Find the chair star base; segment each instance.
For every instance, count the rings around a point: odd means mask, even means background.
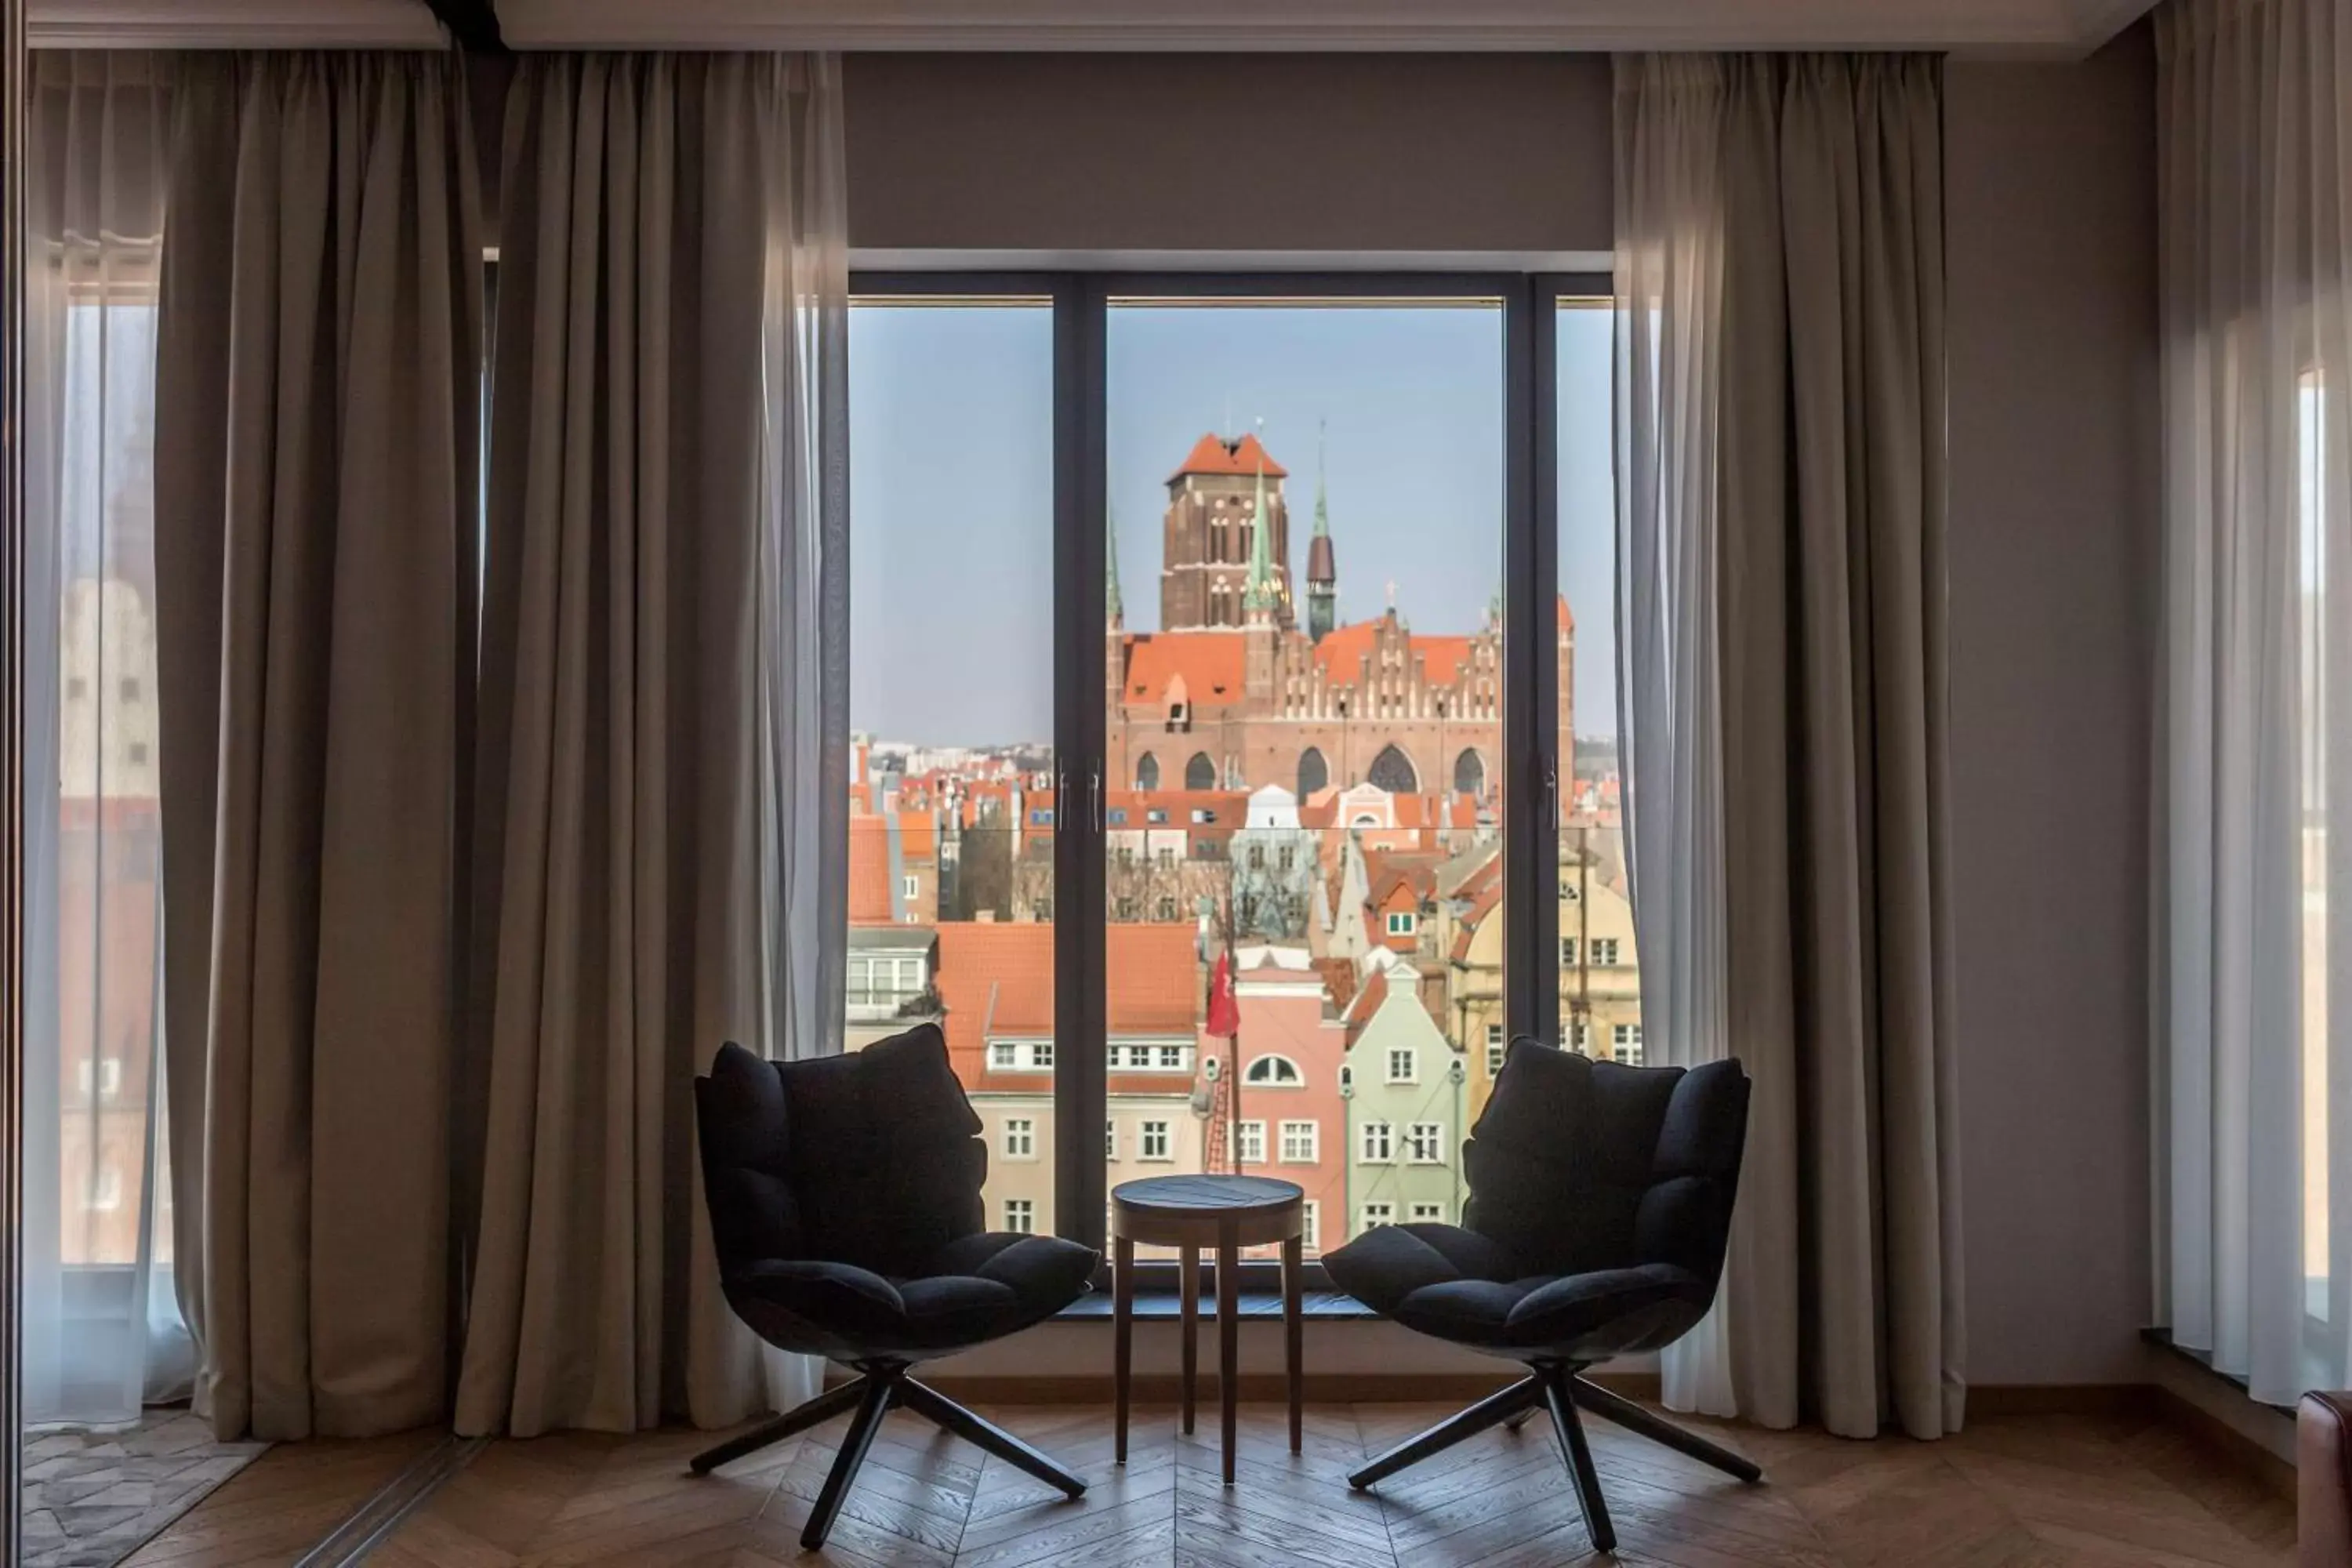
[[[1574,1483],[1591,1543],[1600,1552],[1612,1551],[1616,1542],[1599,1479],[1579,1415],[1580,1408],[1748,1483],[1762,1479],[1761,1468],[1744,1457],[1667,1422],[1643,1407],[1584,1379],[1580,1365],[1541,1362],[1531,1365],[1531,1374],[1385,1452],[1349,1476],[1350,1486],[1364,1489],[1499,1424],[1515,1430],[1539,1411],[1548,1412]]]
[[[789,1413],[696,1456],[688,1464],[698,1476],[805,1431],[849,1410],[856,1412],[800,1538],[804,1550],[821,1548],[881,1425],[891,1408],[904,1408],[1075,1499],[1086,1491],[1087,1483],[1023,1441],[910,1376],[911,1363],[861,1363],[859,1377],[820,1394]]]

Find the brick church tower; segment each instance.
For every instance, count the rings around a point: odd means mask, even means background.
[[[1260,509],[1271,531],[1267,543],[1279,598],[1276,623],[1286,631],[1296,623],[1290,580],[1286,503],[1281,492],[1287,470],[1271,458],[1255,434],[1232,438],[1204,434],[1167,483],[1170,498],[1164,521],[1160,617],[1161,631],[1242,627]]]

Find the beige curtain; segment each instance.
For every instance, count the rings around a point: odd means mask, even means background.
[[[802,1050],[824,1042],[772,1038],[779,1001],[764,897],[817,874],[788,855],[803,814],[768,797],[770,755],[790,760],[824,728],[798,708],[772,710],[762,671],[772,652],[834,646],[818,628],[845,563],[803,511],[816,432],[841,405],[805,378],[845,313],[845,250],[841,248],[837,68],[829,59],[640,55],[525,58],[510,91],[505,148],[481,710],[473,1016],[487,1064],[478,1236],[457,1424],[466,1433],[642,1428],[673,1411],[718,1425],[814,1391],[815,1368],[796,1358],[761,1378],[759,1349],[720,1300],[693,1150],[690,1078],[723,1040]],[[847,785],[813,767],[793,780],[804,803]],[[832,318],[823,335],[800,312],[821,298]],[[818,659],[783,678],[818,684]]]
[[[178,78],[157,348],[156,538],[166,905],[166,1006],[181,1265],[198,1311],[199,1397],[222,1434],[285,1438],[388,1431],[439,1418],[446,1405],[451,1239],[448,1189],[457,768],[478,485],[481,249],[464,80],[453,58],[387,54],[191,57]]]
[[[1856,1436],[1892,1424],[1918,1437],[1957,1429],[1962,1416],[1962,1311],[1946,824],[1944,319],[1939,64],[1922,56],[1633,58],[1619,63],[1620,462],[1629,813],[1645,986],[1679,999],[1659,1041],[1672,1060],[1740,1055],[1757,1082],[1739,1210],[1719,1319],[1667,1363],[1672,1401],[1785,1426],[1806,1417]],[[1692,874],[1691,858],[1720,866],[1719,877]]]

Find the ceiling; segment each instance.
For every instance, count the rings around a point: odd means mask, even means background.
[[[506,40],[515,48],[618,47],[805,47],[866,49],[1297,51],[1607,50],[1635,48],[1925,48],[1973,54],[2075,58],[2099,47],[2151,7],[2155,0],[496,0]],[[432,46],[441,36],[423,0],[29,0],[28,23],[36,45],[151,47]]]

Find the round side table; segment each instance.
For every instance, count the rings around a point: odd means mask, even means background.
[[[1174,1247],[1181,1252],[1181,1421],[1184,1433],[1193,1431],[1200,1253],[1205,1246],[1216,1249],[1223,1483],[1232,1485],[1235,1477],[1240,1247],[1278,1242],[1281,1247],[1289,1437],[1292,1453],[1302,1451],[1302,1365],[1301,1286],[1304,1219],[1304,1191],[1292,1182],[1254,1176],[1205,1174],[1161,1176],[1123,1183],[1111,1192],[1114,1284],[1116,1457],[1123,1464],[1127,1455],[1130,1396],[1135,1247],[1138,1243]]]

